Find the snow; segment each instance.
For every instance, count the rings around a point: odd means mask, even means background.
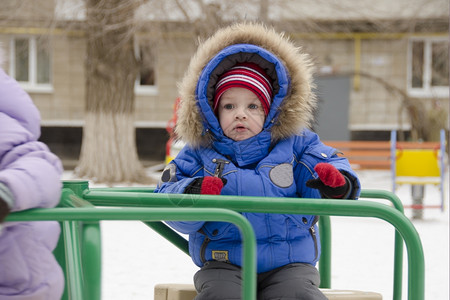
[[[153,287],[159,283],[192,283],[192,276],[198,270],[189,257],[145,225],[139,222],[127,221],[103,221],[101,225],[102,231],[102,299],[108,300],[123,299],[137,300],[142,299],[153,299]],[[384,221],[372,218],[346,217],[332,217],[332,288],[371,291],[381,293],[384,299],[392,299],[393,283],[394,227]],[[421,237],[425,258],[425,299],[442,300],[449,300],[449,237],[448,182],[446,188],[446,209],[443,213],[438,209],[425,209],[422,220],[410,219]],[[390,171],[358,171],[364,189],[374,189],[391,190]],[[435,186],[426,186],[424,204],[440,204],[440,194]],[[404,185],[397,190],[397,194],[405,205],[412,203],[410,186]],[[405,249],[404,256],[403,289],[403,299],[407,299],[407,254]],[[412,209],[405,209],[405,214],[411,219]],[[73,179],[70,173],[65,173],[65,179]]]

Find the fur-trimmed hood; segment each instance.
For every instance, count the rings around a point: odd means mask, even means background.
[[[192,147],[196,147],[208,144],[219,139],[226,139],[223,134],[218,121],[211,107],[214,88],[218,77],[225,71],[238,62],[251,61],[263,67],[273,80],[274,96],[270,110],[265,122],[263,132],[269,135],[272,143],[300,133],[304,129],[310,127],[316,105],[316,99],[312,91],[312,66],[308,55],[304,53],[285,36],[274,31],[262,25],[253,23],[240,23],[218,30],[215,34],[200,45],[196,53],[192,58],[187,71],[179,86],[179,90],[181,99],[175,131],[178,137]]]

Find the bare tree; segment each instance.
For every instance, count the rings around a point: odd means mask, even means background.
[[[138,71],[138,66],[134,51],[134,13],[139,3],[134,0],[86,0],[86,11],[87,56],[86,65],[86,112],[81,153],[79,163],[76,169],[77,175],[87,177],[99,182],[113,183],[118,182],[142,182],[146,180],[145,172],[138,158],[135,138],[134,117],[134,107],[135,103],[134,86]]]

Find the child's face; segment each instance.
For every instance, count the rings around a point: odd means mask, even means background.
[[[227,90],[220,98],[218,108],[218,116],[220,124],[225,135],[235,141],[239,141],[247,139],[256,135],[262,131],[263,125],[265,120],[265,116],[263,108],[259,99],[254,93],[244,88],[234,87]]]

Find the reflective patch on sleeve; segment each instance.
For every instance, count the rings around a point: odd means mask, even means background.
[[[160,183],[171,182],[175,182],[177,181],[176,172],[176,165],[172,163],[169,163],[164,169],[161,176],[160,181]]]
[[[292,185],[294,180],[293,171],[293,166],[290,164],[286,163],[275,166],[271,169],[269,173],[269,177],[272,182],[279,187],[284,188],[286,188]]]

